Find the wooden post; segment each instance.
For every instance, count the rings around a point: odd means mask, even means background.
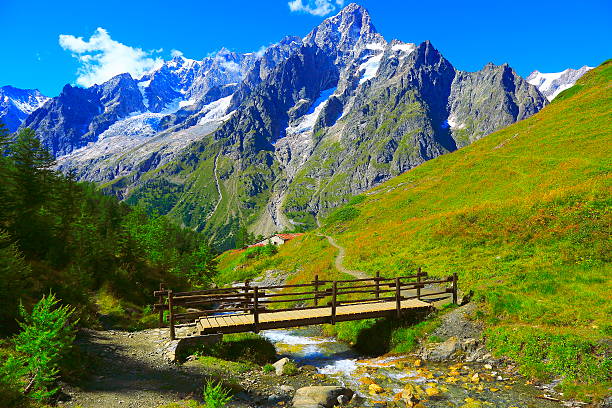
[[[258,292],[258,288],[256,285],[254,288],[253,306],[254,322],[254,333],[258,333],[259,318],[258,307],[258,296],[259,296]]]
[[[454,304],[458,304],[458,291],[457,278],[458,280],[457,274],[458,273],[454,272],[452,277],[453,289],[453,302]]]
[[[245,280],[244,283],[244,294],[245,298],[243,304],[243,306],[245,310],[249,310],[250,309],[250,305],[249,292],[250,284],[249,280]]]
[[[174,323],[173,302],[173,294],[172,290],[168,290],[168,299],[169,317],[170,340],[175,340],[176,337]]]
[[[396,276],[395,281],[395,289],[396,306],[397,318],[399,319],[401,316],[401,297],[400,282],[400,278]]]
[[[164,315],[164,310],[161,308],[160,307],[159,314],[159,328],[160,330],[163,326],[163,322],[164,318],[163,313]],[[164,299],[163,295],[160,294],[158,303],[161,305],[164,303]],[[163,291],[165,286],[164,283],[160,283],[159,288],[160,291]]]
[[[420,300],[421,296],[421,289],[420,285],[421,279],[421,267],[418,268],[417,277],[417,299]]]
[[[379,299],[380,297],[380,273],[378,270],[376,273],[375,284],[376,282],[376,299]]]
[[[319,282],[319,278],[318,274],[314,276],[316,277],[315,278],[313,282],[314,289],[315,293],[314,298],[314,306],[318,306],[318,294]]]
[[[335,325],[336,321],[336,317],[337,297],[337,281],[333,281],[332,291],[332,295],[331,316],[331,324]]]

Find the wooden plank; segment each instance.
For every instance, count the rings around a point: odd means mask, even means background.
[[[236,315],[236,317],[240,323],[240,324],[244,325],[248,325],[253,324],[253,320],[250,317],[252,316],[244,314],[246,315]]]
[[[260,316],[262,322],[269,322],[288,321],[295,320],[296,312],[296,311],[291,312],[287,311],[283,312],[281,312],[267,313]]]
[[[240,315],[230,315],[228,316],[227,316],[232,322],[233,325],[238,326],[243,325],[238,317]]]
[[[203,329],[207,329],[211,327],[209,322],[207,318],[200,318],[198,321],[201,326]]]
[[[221,319],[217,316],[212,316],[208,319],[210,319],[211,325],[212,326],[216,328],[218,328],[222,327],[222,323]]]
[[[224,327],[231,326],[233,326],[234,325],[231,319],[227,316],[221,316],[222,323]]]

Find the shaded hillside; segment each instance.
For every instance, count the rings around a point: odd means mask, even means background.
[[[51,170],[52,159],[30,128],[21,130],[13,143],[4,125],[0,124],[0,338],[16,330],[19,304],[29,307],[45,294],[52,292],[65,303],[75,307],[83,325],[97,325],[97,313],[113,319],[112,323],[128,324],[129,318],[139,319],[143,308],[152,302],[152,292],[163,281],[180,289],[207,283],[213,270],[212,255],[202,236],[190,230],[184,230],[162,217],[149,217],[141,210],[131,208],[114,197],[105,196],[90,184],[77,183],[73,180]]]

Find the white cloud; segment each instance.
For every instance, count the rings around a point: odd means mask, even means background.
[[[262,57],[265,53],[268,48],[267,46],[261,46],[255,53],[256,56],[258,57]]]
[[[240,65],[233,61],[224,61],[220,64],[226,71],[235,72],[239,72],[240,70]]]
[[[116,75],[123,73],[129,73],[137,79],[147,72],[162,65],[164,60],[153,55],[161,50],[145,51],[139,48],[134,48],[113,40],[105,29],[97,28],[93,35],[88,40],[70,35],[63,34],[59,36],[59,44],[63,49],[71,52],[73,56],[79,60],[80,65],[77,71],[77,78],[76,82],[80,85],[87,87],[104,82]]]
[[[181,57],[183,56],[183,52],[180,51],[175,49],[172,49],[171,51],[171,55],[173,58],[177,57]]]
[[[343,7],[346,0],[293,0],[288,2],[288,6],[292,12],[303,12],[311,14],[317,16],[324,16],[330,13],[335,11],[339,7]]]

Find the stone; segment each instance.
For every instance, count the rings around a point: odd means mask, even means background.
[[[305,365],[300,367],[300,371],[304,372],[308,372],[315,373],[317,372],[317,368],[315,366],[311,365]]]
[[[283,393],[287,394],[291,393],[295,391],[295,388],[289,385],[282,385],[279,388]]]
[[[423,359],[431,361],[443,361],[451,359],[455,353],[462,350],[461,345],[457,337],[451,337],[443,343],[439,343],[432,346],[423,351],[422,354]]]
[[[373,383],[369,385],[368,388],[370,394],[373,395],[379,394],[384,392],[384,390],[380,385]]]
[[[354,394],[353,391],[347,388],[339,386],[307,386],[297,390],[293,400],[293,408],[332,408],[340,403],[341,400],[345,404],[351,400]]]
[[[185,355],[189,349],[197,345],[204,344],[213,344],[222,340],[222,335],[214,335],[196,336],[169,341],[162,347],[162,353],[165,359],[169,362],[175,363],[180,361]]]
[[[290,361],[287,357],[283,358],[274,363],[273,366],[274,366],[276,371],[276,375],[278,375],[280,376],[284,374],[284,369],[286,364],[290,362]]]

